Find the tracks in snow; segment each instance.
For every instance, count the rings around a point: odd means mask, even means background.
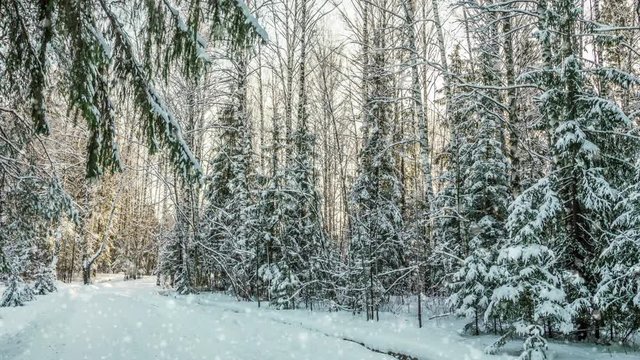
[[[421,359],[408,354],[386,350],[382,350],[364,342],[352,338],[330,334],[316,328],[306,326],[300,322],[291,322],[269,316],[265,317],[271,321],[281,324],[302,329],[320,334],[327,337],[334,338],[359,345],[368,350],[375,353],[391,356],[396,359],[401,360],[428,360],[426,359]],[[209,306],[214,306],[223,309],[224,311],[228,311],[239,314],[244,314],[244,311],[227,307],[213,302],[202,302],[197,299],[196,303],[200,305]],[[169,294],[160,294],[166,296]]]

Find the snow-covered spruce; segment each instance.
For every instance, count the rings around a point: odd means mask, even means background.
[[[12,273],[9,277],[7,284],[7,287],[2,294],[0,298],[0,307],[9,307],[22,306],[26,302],[33,300],[34,296],[34,293],[30,286],[25,282],[23,280],[20,276]]]
[[[351,306],[359,311],[366,310],[367,319],[377,319],[380,306],[384,299],[384,295],[393,291],[403,273],[394,270],[406,268],[406,258],[404,252],[406,245],[403,229],[404,225],[400,204],[402,185],[398,177],[393,151],[390,142],[392,89],[391,84],[391,66],[389,57],[382,49],[386,47],[382,28],[375,28],[369,45],[372,49],[370,63],[365,64],[365,71],[371,76],[364,106],[365,122],[368,129],[364,147],[359,155],[358,175],[351,191],[352,226],[353,235],[349,247],[349,279]]]
[[[500,250],[496,265],[490,269],[490,278],[495,282],[496,286],[485,314],[485,319],[498,318],[512,322],[512,332],[527,338],[526,343],[530,345],[526,350],[541,343],[539,337],[554,331],[567,334],[573,329],[572,318],[574,313],[568,303],[567,298],[562,286],[562,273],[558,265],[555,253],[545,244],[559,231],[556,221],[561,211],[561,204],[556,194],[550,188],[548,179],[543,179],[535,186],[524,191],[511,206],[507,226],[509,233],[508,243]],[[496,351],[497,344],[488,349],[489,353]],[[543,352],[543,347],[536,347],[535,352]]]
[[[41,267],[39,271],[35,274],[35,278],[33,286],[33,290],[35,295],[45,295],[49,293],[53,292],[57,290],[55,283],[55,272],[51,268],[47,267]]]
[[[595,295],[595,303],[599,306],[610,323],[610,335],[619,337],[626,341],[631,338],[632,332],[629,330],[635,328],[640,317],[640,203],[640,173],[635,178],[633,184],[620,195],[622,200],[616,207],[618,215],[613,223],[614,235],[609,244],[603,251],[599,259],[601,263],[599,270],[600,280]]]
[[[256,231],[257,224],[256,211],[252,192],[253,178],[250,161],[251,132],[249,128],[250,120],[247,108],[247,64],[250,58],[248,51],[238,51],[232,59],[232,68],[230,78],[231,93],[228,105],[223,108],[219,117],[224,129],[221,145],[218,150],[218,155],[212,160],[212,175],[207,181],[205,212],[202,224],[204,234],[202,244],[204,251],[211,259],[207,261],[207,267],[211,269],[217,281],[216,287],[223,289],[232,289],[239,297],[250,298],[257,294],[258,246],[259,237]]]
[[[595,297],[600,279],[601,254],[615,233],[616,203],[629,184],[634,167],[629,161],[637,155],[639,146],[626,135],[634,131],[635,125],[616,102],[602,96],[604,92],[594,88],[594,84],[603,81],[624,88],[639,82],[636,78],[619,70],[599,68],[589,71],[584,68],[584,62],[575,40],[579,12],[576,3],[570,0],[552,2],[540,2],[537,34],[544,54],[542,68],[528,72],[519,78],[522,82],[535,83],[544,90],[538,100],[542,120],[541,124],[548,135],[553,156],[550,169],[545,176],[519,196],[511,205],[508,223],[509,243],[500,250],[499,263],[494,272],[498,286],[494,292],[487,314],[514,321],[517,332],[528,337],[528,344],[540,344],[539,336],[548,337],[558,333],[567,333],[574,328],[577,338],[598,337],[603,314]],[[542,331],[530,332],[531,326],[538,326]],[[614,158],[620,161],[607,161]]]
[[[494,324],[483,320],[493,290],[496,284],[490,273],[490,268],[494,264],[497,253],[504,244],[506,235],[505,226],[508,205],[511,197],[508,184],[508,163],[504,153],[504,141],[502,125],[505,121],[501,117],[495,100],[499,95],[495,90],[483,88],[460,94],[468,105],[465,114],[468,120],[473,118],[475,126],[468,123],[463,125],[453,124],[457,128],[452,131],[453,140],[464,147],[458,150],[462,154],[458,160],[463,170],[460,194],[461,198],[460,212],[465,221],[463,242],[466,246],[464,253],[465,259],[454,275],[451,286],[454,292],[450,300],[459,313],[466,315],[472,319],[466,330],[477,335],[483,330],[491,328]],[[499,52],[496,36],[497,29],[494,12],[487,11],[479,14],[473,24],[474,28],[473,36],[478,39],[479,55],[476,59],[480,77],[475,80],[489,86],[498,85],[500,80],[497,60]],[[457,138],[462,134],[466,140],[461,145]],[[461,117],[460,108],[454,114]]]

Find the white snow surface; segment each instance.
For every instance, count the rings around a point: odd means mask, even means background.
[[[68,360],[83,359],[175,359],[186,360],[195,359],[326,360],[395,359],[389,355],[374,351],[403,353],[422,360],[455,360],[514,359],[521,346],[519,342],[508,343],[503,355],[485,355],[482,349],[496,339],[492,336],[468,337],[458,335],[455,330],[461,326],[460,320],[447,318],[427,321],[425,327],[417,329],[414,317],[382,313],[380,322],[367,322],[360,316],[349,313],[299,310],[288,311],[259,307],[254,302],[239,302],[228,296],[217,294],[205,294],[177,297],[156,287],[154,278],[121,282],[120,278],[103,278],[94,285],[60,284],[58,292],[44,296],[19,308],[0,308],[0,359]],[[551,343],[551,359],[593,360],[606,359],[638,359],[638,353],[610,353],[601,347]]]

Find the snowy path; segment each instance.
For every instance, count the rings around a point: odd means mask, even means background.
[[[315,332],[303,330],[246,312],[228,311],[220,307],[200,306],[158,295],[154,283],[145,280],[141,281],[104,283],[89,287],[73,286],[65,287],[57,293],[43,297],[25,307],[3,310],[0,314],[0,359],[68,360],[83,359],[178,359],[182,360],[197,359],[319,359],[392,359],[391,357],[370,351],[355,343],[351,343]]]
[[[362,360],[395,360],[388,352],[407,354],[418,360],[499,360],[514,359],[522,343],[518,342],[509,343],[506,350],[509,355],[487,356],[481,350],[496,337],[460,337],[455,330],[460,327],[459,319],[429,321],[423,329],[418,329],[413,318],[382,313],[380,323],[368,322],[344,312],[335,313],[299,311],[281,311],[265,308],[257,309],[255,303],[239,302],[225,295],[207,294],[177,298],[159,295],[152,278],[142,280],[105,282],[91,286],[65,285],[56,293],[42,297],[19,308],[0,308],[0,360],[76,360],[89,359],[134,360],[138,359],[217,360]],[[583,345],[551,343],[551,360],[638,359],[638,354],[608,353],[606,349]]]

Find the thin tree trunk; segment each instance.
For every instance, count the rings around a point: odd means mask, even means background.
[[[514,86],[515,82],[514,56],[513,51],[513,38],[511,20],[508,13],[504,13],[503,30],[504,41],[503,48],[505,68],[506,83],[509,88],[507,91],[508,109],[509,147],[508,155],[511,165],[511,190],[514,195],[519,194],[521,190],[520,167],[519,150],[518,152],[519,142],[519,134],[517,106],[517,92]]]

